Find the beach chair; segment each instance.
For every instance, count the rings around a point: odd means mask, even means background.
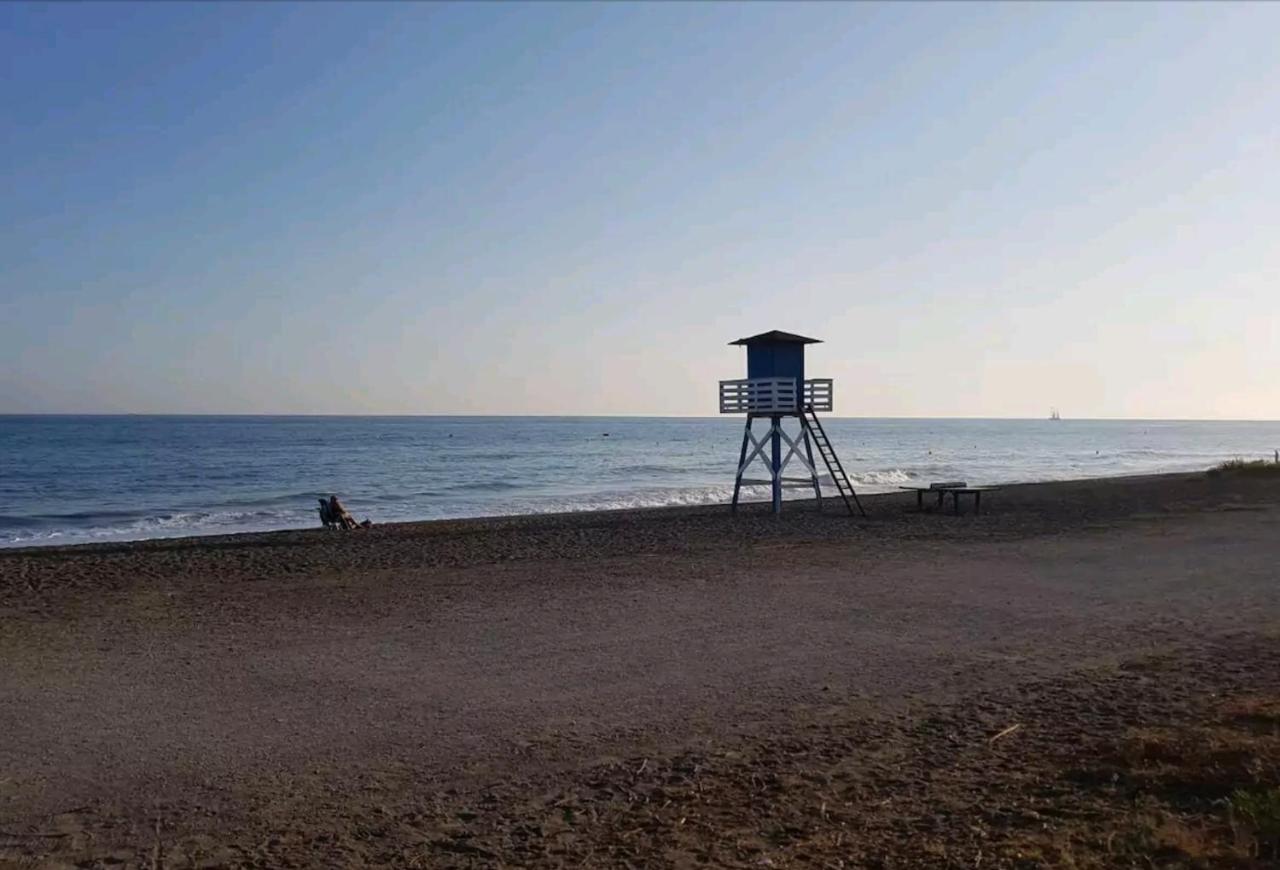
[[[352,515],[348,512],[338,499],[336,495],[331,495],[328,502],[328,510],[331,522],[338,528],[344,530],[351,530],[359,527],[359,525]]]
[[[367,519],[359,523],[341,504],[334,495],[328,499],[320,498],[318,511],[322,525],[327,529],[352,530],[371,527],[374,523]]]

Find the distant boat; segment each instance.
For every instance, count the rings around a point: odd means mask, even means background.
[[[1053,421],[1060,421],[1061,417],[1057,408],[1052,408],[1049,419]]]

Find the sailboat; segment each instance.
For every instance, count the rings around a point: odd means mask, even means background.
[[[1061,417],[1057,408],[1051,408],[1051,411],[1049,419],[1053,421],[1060,421]]]

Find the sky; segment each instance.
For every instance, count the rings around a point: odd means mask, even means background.
[[[7,4],[0,4],[0,413],[715,414],[717,380],[746,376],[738,337],[777,328],[824,339],[808,352],[808,375],[834,378],[837,416],[1044,417],[1054,405],[1067,417],[1280,419],[1280,4],[408,4]]]

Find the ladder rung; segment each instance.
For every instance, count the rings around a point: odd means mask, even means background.
[[[811,438],[830,473],[833,482],[851,515],[854,511],[854,504],[857,500],[856,492],[830,442],[815,411],[811,405],[803,405],[801,411],[802,418],[808,426]],[[859,503],[859,512],[863,512]]]

